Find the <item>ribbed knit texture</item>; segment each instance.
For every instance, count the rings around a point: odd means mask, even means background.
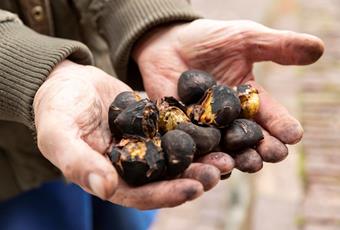
[[[34,97],[37,91],[52,70],[58,63],[67,58],[81,64],[92,64],[92,58],[91,54],[87,47],[81,43],[69,40],[54,38],[38,34],[25,26],[13,18],[14,19],[0,22],[0,119],[19,122],[24,124],[34,130],[32,107]]]
[[[201,16],[194,12],[186,0],[110,0],[100,14],[98,26],[101,33],[108,42],[110,48],[113,65],[120,79],[126,80],[127,66],[129,60],[132,47],[139,38],[149,30],[157,26],[170,23],[184,21],[191,21],[201,17]]]

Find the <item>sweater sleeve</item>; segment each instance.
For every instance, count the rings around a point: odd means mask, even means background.
[[[21,23],[17,16],[6,11],[0,10],[0,120],[13,121],[21,123],[34,130],[33,114],[32,105],[35,94],[46,78],[56,65],[66,58],[81,64],[92,64],[92,56],[88,48],[81,43],[69,40],[49,37],[39,34],[30,29]]]
[[[118,76],[122,80],[126,80],[127,68],[132,48],[138,39],[142,37],[146,32],[158,26],[175,22],[189,22],[201,17],[191,8],[191,7],[187,0],[91,0],[93,1],[86,0],[90,3],[86,5],[82,4],[75,4],[82,10],[81,14],[90,15],[96,20],[97,29],[107,42],[109,46],[111,59],[114,68]],[[77,2],[85,2],[74,0]]]

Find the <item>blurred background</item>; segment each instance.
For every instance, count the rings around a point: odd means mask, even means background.
[[[188,203],[176,208],[161,210],[157,220],[151,230],[186,230],[190,229],[203,230],[340,230],[340,94],[340,0],[244,0],[192,0],[193,6],[208,18],[229,20],[236,19],[249,19],[277,29],[291,30],[313,34],[322,38],[326,45],[325,55],[317,63],[306,67],[283,67],[273,63],[260,63],[255,66],[255,71],[258,81],[279,101],[287,107],[289,111],[301,121],[305,130],[304,140],[298,145],[289,147],[290,154],[286,160],[275,165],[265,164],[263,169],[254,175],[242,174],[235,170],[230,179],[220,182],[218,186],[196,201]]]

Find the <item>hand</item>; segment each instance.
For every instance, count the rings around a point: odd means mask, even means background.
[[[303,130],[298,121],[289,114],[287,110],[270,96],[255,80],[252,70],[254,62],[271,61],[284,65],[303,65],[310,64],[319,59],[323,52],[323,42],[314,36],[286,31],[280,31],[271,29],[251,21],[218,21],[201,19],[191,23],[175,25],[159,28],[151,32],[137,44],[133,52],[133,56],[139,66],[147,93],[153,99],[171,95],[177,96],[177,82],[181,72],[190,69],[200,69],[211,73],[219,83],[234,86],[243,83],[249,83],[258,89],[261,102],[260,110],[255,119],[263,128],[265,137],[257,149],[263,160],[270,162],[276,162],[285,158],[288,152],[285,144],[295,144],[302,138]],[[226,159],[221,157],[217,168],[222,166],[221,160],[230,163],[230,158]],[[206,163],[207,156],[202,161]],[[226,169],[220,168],[221,172]]]
[[[118,93],[131,89],[123,83],[95,67],[78,65],[70,61],[65,61],[58,65],[39,89],[34,100],[35,122],[37,133],[38,146],[43,155],[57,167],[58,167],[67,179],[77,184],[87,191],[99,197],[121,205],[143,209],[171,207],[196,198],[217,183],[219,176],[219,172],[214,166],[193,163],[180,179],[158,182],[135,188],[129,187],[119,176],[105,154],[112,148],[112,139],[108,125],[108,107]]]

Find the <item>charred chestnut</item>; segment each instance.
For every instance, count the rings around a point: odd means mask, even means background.
[[[112,104],[113,105],[121,109],[125,109],[128,106],[136,102],[141,100],[141,98],[139,94],[133,91],[124,91],[117,95],[115,99]]]
[[[180,98],[185,104],[189,104],[196,103],[201,99],[205,92],[205,91],[211,87],[216,84],[216,82],[210,74],[206,72],[198,70],[190,70],[183,72],[180,77],[178,83],[178,94]]]
[[[113,102],[111,104],[109,108],[109,113],[108,117],[109,123],[109,127],[111,132],[115,138],[119,138],[121,135],[118,128],[115,126],[114,121],[123,109],[124,109],[128,106],[140,100],[141,100],[141,98],[136,92],[128,91],[124,91],[117,95]]]
[[[260,106],[260,100],[259,96],[258,91],[257,89],[248,84],[243,84],[245,85],[241,85],[237,86],[236,91],[241,103],[241,117],[247,118],[251,118],[254,117],[259,110]]]
[[[226,129],[225,130],[223,138],[224,143],[224,148],[228,151],[234,151],[250,147],[256,146],[259,142],[259,141],[263,139],[263,135],[261,127],[256,123],[250,120],[244,119],[235,119],[232,124]]]
[[[120,175],[128,184],[133,186],[137,186],[160,179],[163,175],[165,170],[165,164],[164,155],[159,145],[158,147],[156,142],[161,143],[156,140],[146,140],[134,138],[130,138],[128,139],[122,139],[118,145],[114,147],[109,157],[111,161],[117,170]]]
[[[175,129],[180,123],[186,123],[190,122],[190,120],[183,110],[185,110],[185,106],[183,105],[178,101],[174,98],[170,97],[166,97],[156,102],[157,103],[157,107],[159,111],[159,131],[162,133]]]
[[[201,156],[210,152],[219,144],[221,136],[220,130],[216,128],[212,127],[201,127],[192,123],[180,123],[177,127],[177,129],[185,132],[191,136],[191,137],[194,141],[196,145],[196,150],[195,155],[200,156]]]
[[[164,135],[161,139],[161,145],[166,157],[167,163],[167,174],[169,177],[173,177],[183,172],[189,166],[193,159],[196,146],[195,147],[195,143],[188,133],[178,130],[171,130]]]
[[[187,110],[190,118],[194,120],[200,124],[207,125],[213,125],[218,128],[222,128],[226,126],[239,116],[241,109],[240,101],[233,90],[226,86],[221,85],[217,85],[212,87],[207,90],[200,104],[201,105],[195,105]]]
[[[138,136],[142,137],[151,138],[155,136],[157,132],[158,128],[159,111],[154,103],[148,99],[143,99],[126,107],[117,117],[114,121],[115,126],[120,130],[123,135],[128,136]]]

